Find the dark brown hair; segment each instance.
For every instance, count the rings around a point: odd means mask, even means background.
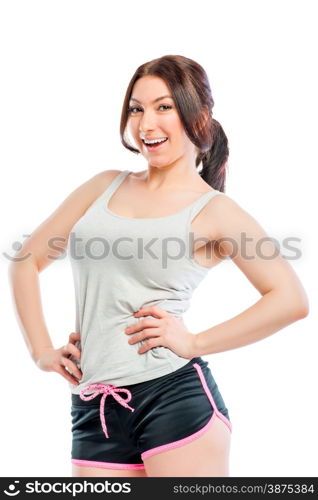
[[[196,159],[196,168],[202,163],[201,176],[212,188],[225,192],[225,183],[227,159],[229,155],[228,140],[220,123],[212,117],[212,110],[214,103],[207,75],[202,66],[193,60],[180,55],[167,55],[154,59],[139,66],[129,83],[123,103],[120,126],[120,134],[122,145],[137,154],[141,152],[126,141],[125,134],[129,113],[129,103],[133,87],[136,81],[147,74],[162,78],[170,90],[185,131],[192,143],[201,150]]]

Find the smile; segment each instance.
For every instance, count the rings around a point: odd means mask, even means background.
[[[149,152],[150,152],[163,148],[165,144],[168,140],[169,139],[164,139],[166,140],[159,143],[151,144],[145,144],[144,140],[143,143]]]

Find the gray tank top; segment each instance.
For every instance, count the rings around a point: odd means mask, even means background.
[[[192,255],[191,222],[200,210],[217,194],[223,194],[217,190],[207,192],[187,207],[171,215],[153,218],[130,218],[118,215],[108,209],[108,201],[130,171],[125,169],[117,176],[74,225],[69,236],[67,251],[71,264],[74,281],[76,310],[76,320],[75,331],[80,333],[81,339],[77,344],[81,350],[81,360],[71,356],[83,373],[83,377],[78,387],[68,383],[72,393],[77,394],[86,386],[93,383],[112,384],[116,386],[124,386],[150,380],[172,372],[189,362],[166,347],[155,347],[142,354],[137,353],[144,341],[128,345],[129,336],[124,333],[125,327],[152,315],[136,318],[132,314],[143,306],[157,305],[180,318],[189,307],[193,291],[207,274],[210,269],[195,262]]]

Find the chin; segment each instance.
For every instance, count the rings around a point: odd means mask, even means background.
[[[152,167],[159,169],[163,169],[168,167],[170,166],[172,162],[157,163],[153,163],[150,159],[149,162],[149,166]]]

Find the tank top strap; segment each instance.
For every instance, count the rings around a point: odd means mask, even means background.
[[[203,195],[190,206],[190,211],[189,209],[190,214],[189,217],[191,222],[194,218],[200,211],[209,201],[211,199],[215,196],[219,194],[223,194],[221,191],[217,190],[213,190],[203,194]]]
[[[115,191],[124,180],[127,175],[128,175],[130,171],[128,170],[123,170],[114,178],[103,193],[100,198],[101,198],[103,202],[107,202]]]

